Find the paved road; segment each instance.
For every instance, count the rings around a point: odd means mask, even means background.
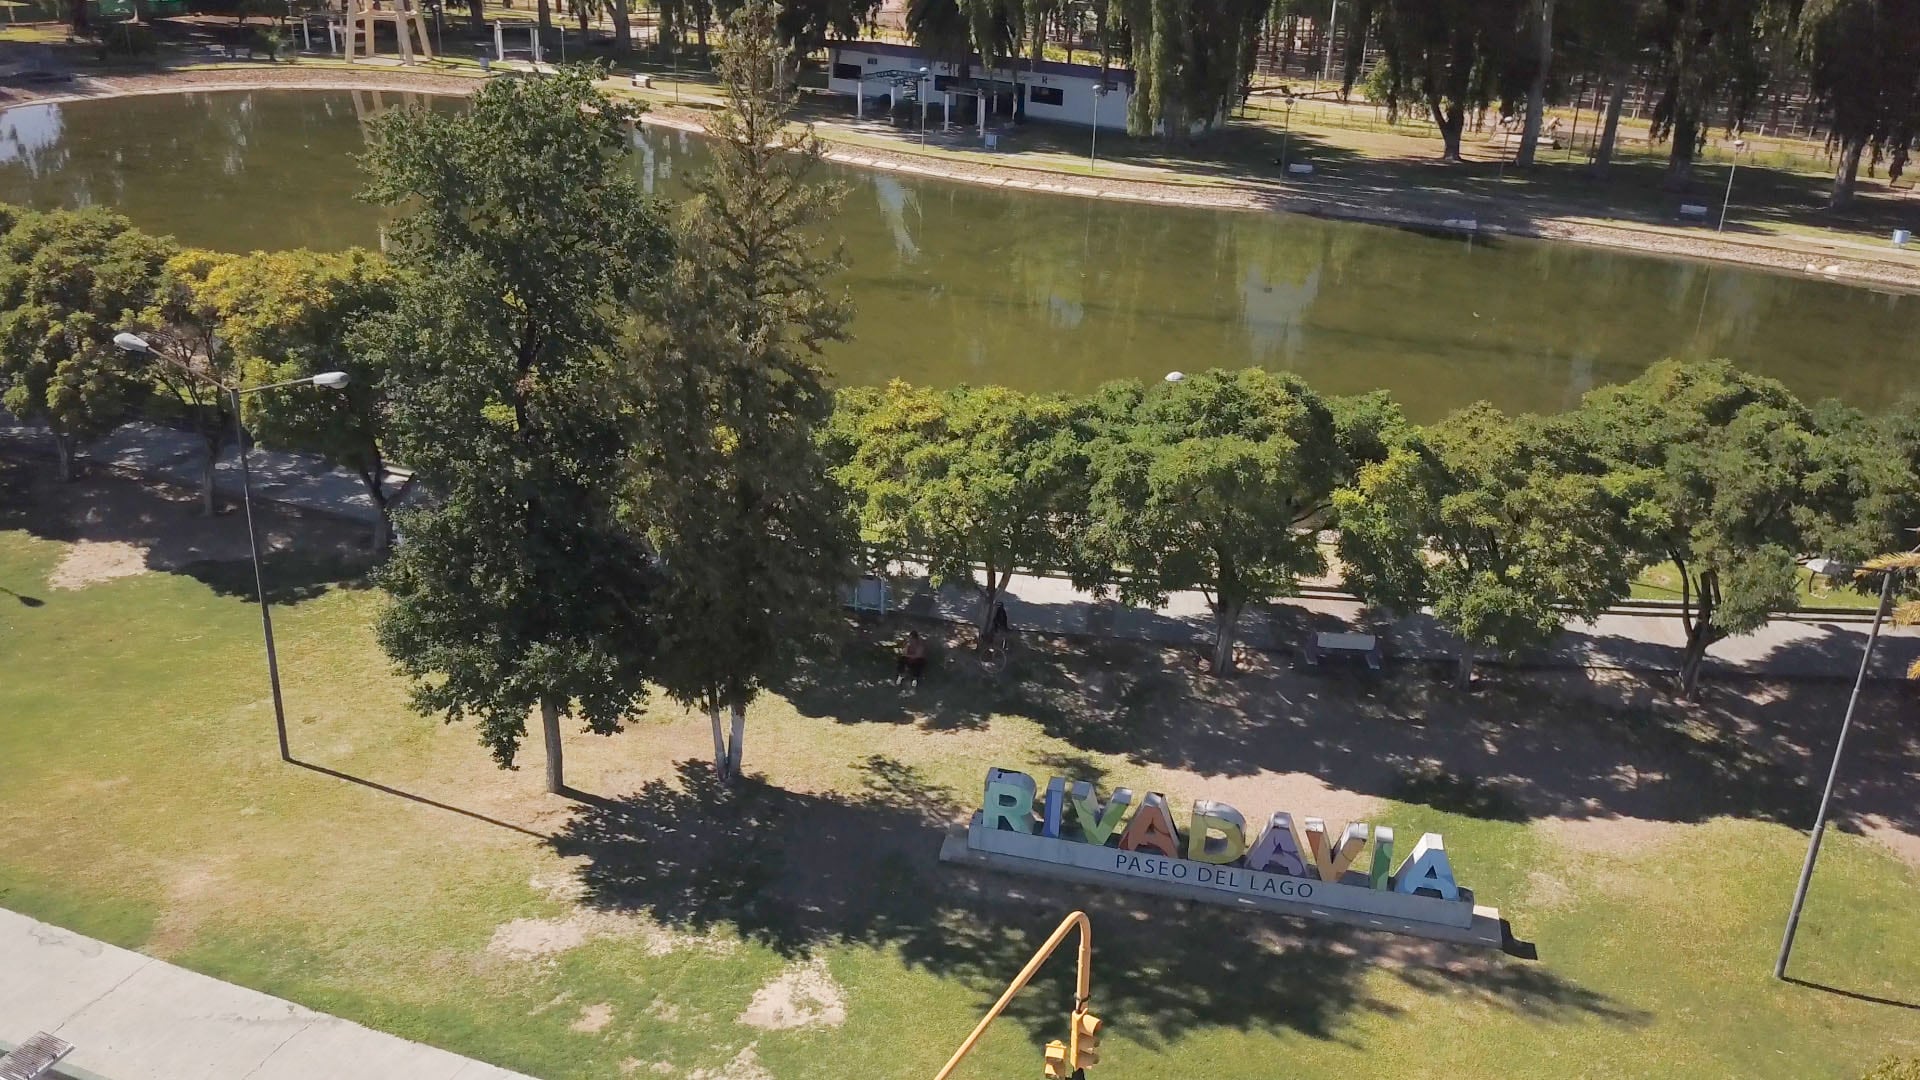
[[[1180,643],[1208,641],[1212,623],[1204,597],[1198,592],[1176,593],[1159,609],[1132,608],[1099,601],[1058,578],[1016,575],[1006,602],[1015,629]],[[1717,671],[1797,677],[1853,677],[1868,630],[1866,622],[1779,619],[1754,634],[1721,642],[1710,651],[1709,666]],[[1553,648],[1519,658],[1526,664],[1676,671],[1684,638],[1680,620],[1672,615],[1606,614],[1589,626],[1571,628]],[[371,523],[376,513],[360,479],[309,455],[256,450],[252,462],[256,496]],[[190,487],[199,485],[199,447],[191,434],[135,422],[88,448],[85,458]],[[1254,608],[1240,623],[1241,640],[1256,649],[1294,650],[1315,631],[1354,628],[1366,620],[1360,604],[1350,600],[1298,598]],[[1453,653],[1451,638],[1429,617],[1422,615],[1365,627],[1381,634],[1388,655],[1418,659],[1444,659]],[[934,589],[911,579],[894,591],[893,605],[912,614],[963,621],[972,618],[976,603],[970,591],[958,588]],[[1885,635],[1871,671],[1876,678],[1898,678],[1920,654],[1920,630],[1894,629]],[[0,412],[0,451],[48,453],[45,434]],[[239,496],[238,461],[230,447],[217,472],[217,485],[230,496]]]
[[[369,1029],[0,909],[0,1040],[16,1045],[41,1030],[75,1044],[75,1052],[62,1064],[111,1080],[331,1080],[529,1080],[523,1075]]]

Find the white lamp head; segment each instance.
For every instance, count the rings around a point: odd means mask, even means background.
[[[113,339],[115,346],[130,353],[145,354],[152,351],[148,342],[143,338],[129,332],[120,332],[115,335]]]
[[[311,380],[314,385],[324,388],[333,389],[338,389],[347,385],[350,381],[350,377],[346,372],[338,371],[332,371],[315,375]]]
[[[1167,373],[1164,377],[1165,382],[1171,384],[1175,384],[1183,382],[1186,377],[1184,373],[1176,370]]]

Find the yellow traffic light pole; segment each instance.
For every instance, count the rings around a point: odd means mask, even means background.
[[[1015,978],[1007,989],[933,1079],[946,1080],[969,1053],[993,1021],[998,1018],[1014,997],[1024,987],[1071,932],[1079,930],[1076,994],[1072,1020],[1072,1034],[1078,1046],[1085,1021],[1091,1021],[1090,1030],[1086,1030],[1087,1042],[1097,1047],[1096,1035],[1102,1022],[1086,1013],[1090,995],[1091,957],[1091,926],[1087,917],[1082,911],[1075,911],[1067,916]]]

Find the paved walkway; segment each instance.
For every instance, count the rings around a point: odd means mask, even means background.
[[[1197,592],[1176,593],[1161,608],[1151,610],[1101,602],[1061,579],[1016,574],[1006,600],[1011,624],[1019,630],[1181,643],[1209,641],[1212,621],[1204,596]],[[1778,619],[1754,634],[1724,641],[1709,650],[1709,668],[1724,672],[1793,677],[1853,677],[1870,626],[1863,618],[1825,619],[1810,617]],[[1453,639],[1428,616],[1420,615],[1385,623],[1367,622],[1361,605],[1351,599],[1303,597],[1256,607],[1241,619],[1241,642],[1258,649],[1294,651],[1315,631],[1360,628],[1381,634],[1388,655],[1414,659],[1445,659],[1453,655]],[[1519,659],[1525,664],[1676,671],[1684,638],[1680,619],[1671,614],[1604,614],[1591,626],[1571,627],[1554,647]],[[370,523],[376,514],[361,479],[310,455],[256,451],[252,461],[256,496]],[[197,489],[201,450],[190,433],[134,422],[88,448],[84,458]],[[893,607],[915,615],[969,622],[978,608],[971,589],[932,589],[923,581],[907,581],[893,593]],[[1899,678],[1920,653],[1920,629],[1888,629],[1871,668],[1876,678]],[[0,451],[50,453],[44,433],[0,413]],[[230,447],[217,472],[217,487],[237,499],[239,491],[238,461]]]
[[[17,1045],[38,1031],[47,1031],[77,1046],[62,1065],[109,1080],[385,1080],[528,1080],[520,1074],[375,1031],[0,909],[0,1040]]]

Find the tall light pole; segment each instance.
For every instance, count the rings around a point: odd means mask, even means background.
[[[268,598],[264,586],[260,549],[251,506],[249,456],[244,428],[241,422],[241,399],[244,395],[308,384],[327,389],[338,389],[348,384],[350,378],[345,372],[331,371],[304,378],[244,389],[222,383],[184,361],[153,348],[143,337],[127,332],[115,334],[114,344],[126,352],[149,356],[178,368],[190,377],[198,378],[226,392],[232,408],[242,476],[243,496],[252,562],[256,580],[256,594],[259,604],[280,756],[283,761],[291,761]]]
[[[1822,841],[1830,802],[1846,741],[1869,665],[1888,608],[1897,569],[1881,569],[1882,581],[1875,619],[1863,652],[1855,683],[1844,715],[1825,788],[1820,802],[1802,869],[1799,877],[1774,971],[1774,978],[1784,980],[1801,913]]]
[[[917,86],[920,109],[920,140],[923,147],[926,143],[927,129],[926,125],[927,115],[927,102],[926,97],[928,88],[929,68],[923,67],[919,69],[919,80]]]
[[[1097,150],[1097,136],[1100,123],[1101,104],[1104,97],[1109,91],[1108,85],[1103,82],[1095,86],[1093,93],[1093,99],[1092,130],[1090,138],[1089,167],[1090,174],[1096,172]]]
[[[1723,209],[1716,232],[1723,232],[1728,213],[1733,185],[1738,165],[1738,155],[1746,149],[1748,143],[1742,138],[1736,138],[1733,145],[1735,151],[1729,174],[1728,184],[1723,202]]]
[[[1323,80],[1331,73],[1334,49],[1334,36],[1337,20],[1338,0],[1332,0],[1327,31],[1327,54],[1322,76]]]

